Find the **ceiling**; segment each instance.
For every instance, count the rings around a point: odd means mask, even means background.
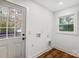
[[[39,3],[44,6],[53,11],[56,11],[66,8],[79,4],[79,0],[33,0],[38,3]],[[63,4],[61,5],[59,5],[59,2],[63,2]]]
[[[66,8],[79,4],[79,0],[31,0],[38,4],[42,5],[42,6],[47,8],[52,11],[56,11]],[[61,4],[60,6],[59,2],[63,2],[62,6]],[[15,1],[16,1],[17,0],[15,0]],[[25,1],[27,0],[24,0]],[[22,1],[23,1],[23,0],[22,0]]]

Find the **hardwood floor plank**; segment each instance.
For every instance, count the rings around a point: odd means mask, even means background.
[[[38,57],[39,58],[76,58],[76,57],[66,53],[62,51],[58,50],[54,48],[54,49],[51,50],[45,53]]]

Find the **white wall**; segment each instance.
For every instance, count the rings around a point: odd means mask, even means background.
[[[79,33],[78,35],[74,35],[62,34],[58,34],[57,31],[57,21],[56,21],[58,16],[65,15],[69,13],[72,13],[76,11],[79,11],[79,6],[73,6],[75,7],[65,9],[60,11],[56,12],[54,16],[55,16],[54,23],[55,26],[54,27],[55,35],[54,33],[55,37],[55,41],[54,44],[55,42],[55,47],[59,49],[69,53],[74,54],[79,57]],[[79,19],[78,18],[78,20],[79,20]],[[78,26],[79,26],[79,25],[78,24]]]
[[[51,40],[52,36],[53,26],[52,21],[53,23],[52,18],[53,20],[53,16],[52,12],[49,11],[36,4],[29,0],[23,0],[25,1],[19,0],[12,0],[14,1],[8,0],[14,3],[18,4],[27,8],[27,13],[26,11],[27,16],[26,17],[27,21],[26,22],[27,31],[26,34],[27,32],[26,36],[27,34],[26,45],[26,49],[27,53],[26,51],[27,57],[35,57],[40,53],[46,50],[50,49],[48,45],[48,41]],[[39,38],[40,37],[36,37],[37,32],[38,33],[41,33],[41,37]],[[49,37],[47,37],[48,34]]]
[[[35,56],[44,51],[50,48],[48,46],[48,41],[52,39],[50,38],[51,37],[47,38],[47,35],[51,36],[52,26],[52,18],[53,20],[52,15],[53,17],[52,13],[47,10],[46,10],[43,8],[31,2],[29,2],[28,6],[29,4],[29,13],[27,21],[27,32],[28,46],[28,56],[30,57],[31,55],[31,57]],[[41,33],[41,37],[40,38],[36,37],[37,32],[38,33]],[[31,32],[32,33],[29,32],[30,30]]]

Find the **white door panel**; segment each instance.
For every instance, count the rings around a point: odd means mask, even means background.
[[[11,41],[10,39],[10,43],[8,45],[8,57],[11,58],[24,58],[25,54],[23,53],[25,52],[24,49],[24,40],[23,40],[20,38],[16,39],[15,39]]]
[[[8,45],[8,58],[12,58],[15,57],[14,52],[14,46],[15,45],[12,44]]]
[[[4,58],[5,57],[6,59],[7,56],[7,52],[8,54],[7,50],[7,46],[0,46],[0,58]]]
[[[23,44],[21,43],[16,43],[15,46],[15,52],[14,50],[15,54],[15,58],[16,57],[19,58],[17,57],[22,57],[22,48]]]

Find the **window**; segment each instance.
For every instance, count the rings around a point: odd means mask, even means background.
[[[22,25],[21,27],[22,23],[22,10],[12,8],[4,7],[0,7],[0,38],[4,38],[9,37],[7,38],[12,37],[14,37],[21,36],[21,32],[22,30],[21,29]]]
[[[74,30],[74,15],[69,15],[61,17],[59,19],[59,31],[64,31],[73,32]]]

